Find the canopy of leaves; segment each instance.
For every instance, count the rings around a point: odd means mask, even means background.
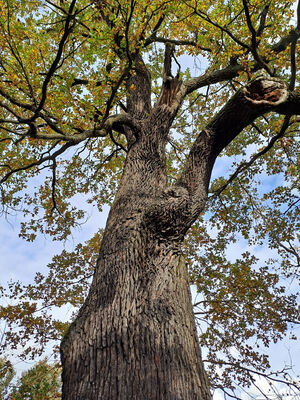
[[[204,0],[169,1],[117,0],[88,2],[84,0],[62,1],[39,1],[0,0],[0,169],[2,213],[6,215],[19,210],[24,216],[19,236],[31,242],[40,234],[49,235],[52,240],[66,240],[76,226],[84,221],[86,213],[75,204],[78,194],[101,211],[104,204],[112,204],[126,155],[126,144],[120,121],[126,117],[126,93],[134,93],[135,86],[126,87],[127,78],[134,67],[133,55],[141,54],[151,74],[153,104],[158,99],[163,78],[165,43],[173,45],[173,74],[185,81],[201,76],[205,77],[203,87],[189,94],[175,120],[170,135],[167,158],[169,182],[177,178],[192,142],[230,96],[260,72],[286,80],[290,90],[299,90],[297,42],[300,36],[300,13],[293,1],[237,0],[208,2]],[[286,379],[292,386],[300,385],[290,380],[285,369],[278,379],[270,367],[264,348],[284,337],[299,320],[294,282],[299,278],[300,257],[298,252],[299,212],[299,119],[270,114],[260,118],[242,132],[223,152],[217,162],[211,185],[207,210],[188,233],[184,248],[192,282],[201,294],[194,311],[201,330],[201,345],[207,348],[206,360],[213,387],[233,390],[237,385],[248,386],[254,381],[255,373],[268,377],[274,382]],[[38,272],[33,283],[25,286],[16,281],[0,289],[10,304],[0,307],[0,316],[7,324],[2,349],[23,345],[23,356],[40,354],[49,340],[60,338],[68,325],[52,317],[52,309],[70,303],[76,311],[86,295],[101,240],[101,230],[86,243],[78,244],[73,252],[65,252],[53,258],[47,277]],[[236,72],[229,78],[216,79],[214,73],[229,67]],[[245,250],[237,258],[233,250],[241,242]]]

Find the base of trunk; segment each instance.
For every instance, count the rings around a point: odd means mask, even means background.
[[[63,370],[63,400],[211,400],[206,376],[203,368],[192,309],[187,270],[183,258],[167,246],[157,245],[153,248],[151,259],[143,253],[142,261],[138,262],[140,253],[136,250],[120,252],[113,257],[101,257],[88,299],[63,341],[61,347]]]

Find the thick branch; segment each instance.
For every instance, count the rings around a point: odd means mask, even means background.
[[[184,83],[186,90],[185,94],[188,94],[198,89],[208,85],[217,83],[229,80],[234,78],[244,69],[238,64],[233,64],[221,70],[209,72],[199,77],[190,80]]]
[[[290,43],[296,43],[297,41],[300,37],[300,1],[298,0],[297,11],[297,25],[295,30],[292,29],[287,35],[283,37],[276,43],[272,46],[272,50],[276,52],[277,53],[279,53],[283,51],[287,48]]]
[[[193,145],[187,160],[181,177],[178,184],[187,188],[193,200],[193,209],[196,217],[199,212],[199,204],[203,204],[203,199],[206,198],[211,172],[216,158],[220,153],[245,127],[251,123],[258,117],[266,113],[271,111],[287,115],[295,114],[300,115],[300,94],[296,92],[289,93],[286,84],[278,79],[263,77],[262,76],[249,83],[248,86],[238,91],[227,103],[200,134]]]
[[[173,47],[170,43],[166,43],[165,50],[164,64],[163,81],[165,82],[173,77],[172,74],[171,70],[172,66],[172,54],[174,50],[174,45]]]
[[[213,192],[214,194],[210,197],[212,198],[220,195],[220,193],[226,189],[230,183],[234,181],[239,174],[248,169],[251,165],[255,163],[256,160],[268,152],[274,145],[277,141],[278,140],[284,136],[289,125],[290,116],[286,116],[282,126],[280,130],[276,135],[272,137],[268,144],[260,151],[251,156],[250,160],[247,162],[243,162],[239,165],[235,171],[224,184]]]
[[[128,127],[138,134],[140,127],[137,121],[136,121],[127,114],[125,113],[123,114],[118,114],[111,116],[105,120],[102,124],[97,127],[83,131],[79,133],[77,132],[73,134],[66,134],[62,132],[58,129],[55,129],[55,133],[40,133],[37,127],[33,123],[29,123],[29,128],[27,132],[20,136],[24,137],[28,136],[33,137],[36,139],[49,140],[57,140],[65,142],[78,143],[90,138],[104,137],[110,134],[113,130],[120,133],[125,134],[124,127]],[[40,116],[47,122],[49,126],[53,129],[55,124],[48,118],[47,119],[44,115]]]
[[[298,40],[300,37],[300,29],[296,29],[298,30],[291,30],[288,35],[285,36],[278,42],[272,46],[272,50],[276,52],[277,53],[279,53],[285,50],[288,46],[291,43]]]

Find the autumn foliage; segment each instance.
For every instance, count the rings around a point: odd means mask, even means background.
[[[213,173],[205,209],[186,235],[183,250],[189,270],[190,282],[198,292],[194,309],[205,363],[212,387],[234,394],[237,387],[249,387],[257,376],[265,377],[272,385],[285,382],[292,388],[300,389],[288,366],[276,372],[270,364],[266,349],[285,337],[296,338],[293,329],[299,322],[296,287],[299,279],[300,258],[297,237],[299,225],[299,84],[297,42],[300,36],[300,12],[292,1],[237,0],[208,2],[204,0],[168,1],[119,0],[103,1],[30,1],[0,0],[0,171],[2,215],[7,216],[18,211],[23,216],[19,236],[31,243],[41,234],[53,240],[65,241],[87,218],[87,210],[78,208],[78,198],[102,211],[104,205],[112,205],[130,146],[126,129],[135,129],[127,114],[128,98],[140,95],[130,76],[141,56],[151,76],[151,104],[162,102],[163,85],[170,77],[176,93],[178,82],[185,82],[189,88],[170,130],[166,154],[166,168],[169,186],[179,179],[189,151],[197,137],[233,95],[249,86],[249,82],[261,75],[283,81],[296,100],[292,112],[266,113],[250,123],[220,154]],[[103,233],[101,228],[90,240],[76,245],[73,251],[54,256],[46,274],[37,272],[31,284],[1,282],[0,291],[5,300],[0,308],[3,330],[2,351],[18,349],[22,358],[41,355],[50,341],[56,345],[67,329],[69,323],[53,317],[53,310],[71,304],[75,314],[87,296]]]

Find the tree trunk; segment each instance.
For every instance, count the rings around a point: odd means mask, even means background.
[[[172,186],[168,186],[165,168],[165,150],[170,127],[186,94],[202,85],[202,80],[195,79],[186,85],[174,78],[169,77],[164,81],[160,98],[152,109],[150,98],[150,81],[143,61],[137,57],[135,74],[130,77],[128,89],[128,111],[132,117],[131,123],[120,130],[126,135],[129,149],[120,186],[110,213],[101,246],[97,267],[88,298],[63,341],[61,347],[63,370],[63,400],[134,400],[154,399],[175,400],[211,400],[208,383],[201,359],[191,302],[187,272],[180,250],[181,243],[187,230],[203,209],[206,201],[211,171],[216,157],[245,127],[259,116],[270,111],[299,114],[299,96],[294,93],[289,93],[285,84],[274,78],[259,77],[237,92],[198,136],[192,147],[179,180]],[[170,56],[166,50],[165,71],[170,70]],[[136,90],[131,89],[133,81]]]
[[[149,142],[152,137],[162,134],[158,128],[155,133],[152,126],[151,135],[142,135],[129,151],[124,172],[115,201],[110,213],[102,242],[96,270],[88,298],[64,339],[61,347],[63,370],[63,400],[70,400],[151,400],[197,400],[211,400],[208,383],[202,363],[193,314],[187,269],[179,248],[187,226],[184,222],[185,192],[182,188],[167,188],[163,162],[159,162],[164,151],[164,139]]]
[[[147,234],[132,230],[131,247],[111,237],[107,237],[107,253],[101,255],[91,293],[77,320],[73,325],[63,343],[63,399],[81,400],[106,399],[157,399],[184,400],[188,399],[209,400],[210,396],[206,379],[201,360],[192,309],[187,270],[183,259],[174,245],[170,243],[162,243]]]

